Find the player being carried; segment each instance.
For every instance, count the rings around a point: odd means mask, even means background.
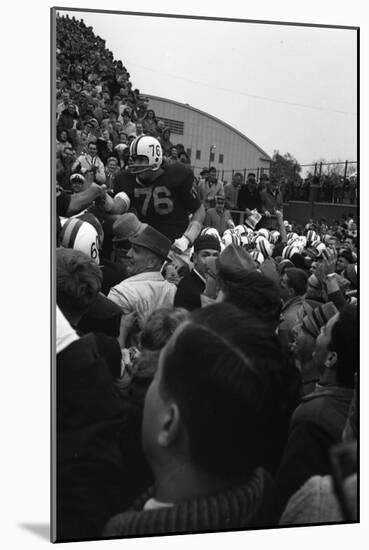
[[[182,253],[189,249],[199,234],[205,217],[205,211],[193,186],[194,175],[192,170],[189,166],[182,163],[163,165],[163,155],[161,146],[158,140],[153,137],[144,135],[135,139],[130,146],[130,163],[127,171],[122,171],[116,176],[114,188],[115,203],[122,203],[120,211],[134,210],[141,221],[147,223],[169,238],[173,243],[172,247],[175,252]]]

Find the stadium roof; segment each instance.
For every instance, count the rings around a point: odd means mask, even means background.
[[[237,134],[255,147],[262,153],[266,160],[271,161],[271,157],[254,142],[249,138],[238,130],[220,119],[214,116],[199,109],[193,107],[188,104],[181,103],[170,99],[152,95],[144,93],[144,96],[150,99],[159,100],[174,104],[184,108],[186,108],[205,116],[212,119],[218,123],[226,127]]]

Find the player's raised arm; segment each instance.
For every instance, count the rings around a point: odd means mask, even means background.
[[[190,222],[182,236],[174,241],[173,248],[179,252],[183,252],[193,245],[194,242],[200,233],[202,228],[203,223],[205,219],[205,207],[201,204],[200,206],[192,215]]]

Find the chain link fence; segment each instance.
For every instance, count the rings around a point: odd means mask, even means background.
[[[296,167],[291,166],[288,176],[279,174],[276,169],[264,168],[243,168],[228,170],[217,169],[217,177],[224,182],[228,182],[232,181],[234,174],[239,173],[242,175],[244,183],[247,179],[248,174],[254,173],[258,182],[262,174],[267,174],[269,178],[271,170],[273,175],[277,180],[283,195],[284,202],[295,201],[306,201],[323,202],[337,204],[357,204],[357,188],[358,184],[357,167],[357,161],[341,161],[343,162],[320,163],[300,165],[301,169],[300,174]],[[193,167],[196,178],[199,178],[203,167],[194,165]]]

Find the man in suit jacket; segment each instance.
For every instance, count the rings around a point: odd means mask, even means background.
[[[205,273],[206,265],[208,258],[217,257],[220,252],[220,243],[217,237],[210,235],[200,235],[194,243],[194,266],[191,272],[180,281],[175,297],[174,302],[175,307],[183,307],[189,310],[193,310],[201,307],[201,300],[200,295],[204,292],[206,284]]]

